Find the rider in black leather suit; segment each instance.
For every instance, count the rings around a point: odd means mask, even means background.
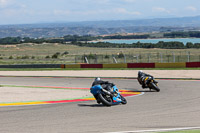
[[[102,80],[98,77],[99,78],[95,78],[94,83],[93,81],[92,86],[99,85],[108,84],[109,82],[108,81],[104,81]]]
[[[139,83],[142,85],[142,88],[147,88],[145,78],[148,76],[152,76],[150,75],[145,73],[141,70],[139,71],[138,72],[138,78],[137,78]]]

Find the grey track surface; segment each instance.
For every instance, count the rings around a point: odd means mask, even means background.
[[[140,96],[127,98],[129,104],[125,105],[119,105],[110,107],[106,107],[99,105],[94,101],[58,104],[26,106],[6,107],[0,107],[0,132],[3,133],[64,133],[83,132],[87,133],[100,132],[128,131],[152,129],[186,127],[191,127],[200,126],[200,86],[199,88],[200,81],[165,80],[158,80],[162,92],[149,92],[148,89],[144,90],[139,86],[136,80],[124,79],[110,79],[109,81],[113,82],[121,89],[130,89],[136,91],[143,91],[146,93]],[[94,79],[86,78],[36,78],[14,77],[0,77],[1,84],[22,85],[41,85],[56,86],[79,87],[89,87]]]

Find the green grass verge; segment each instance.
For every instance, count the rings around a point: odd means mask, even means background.
[[[101,69],[93,68],[64,68],[66,69],[58,68],[0,68],[0,71],[51,71],[58,70],[63,71],[78,70],[84,70],[82,71],[87,70],[200,70],[200,68],[99,68]]]
[[[114,55],[119,64],[124,62],[124,58],[119,56],[121,52],[126,55],[126,62],[134,63],[139,62],[161,62],[161,52],[162,54],[162,62],[173,62],[174,60],[173,55],[175,55],[175,60],[178,62],[184,62],[188,61],[188,53],[190,53],[190,62],[200,62],[200,49],[159,49],[149,48],[151,49],[143,48],[103,48],[87,47],[83,47],[67,44],[51,44],[47,43],[43,44],[35,44],[27,43],[29,44],[7,45],[0,45],[0,65],[23,64],[67,64],[80,63],[84,63],[83,55],[87,55],[90,63],[95,63],[96,61],[100,64],[105,63],[113,63],[112,55]],[[61,53],[57,58],[53,58],[51,57],[57,53]],[[70,54],[64,55],[62,54],[66,52]],[[97,55],[97,60],[93,58]],[[136,56],[140,57],[137,60]]]
[[[59,70],[63,70],[65,69],[57,68],[0,68],[0,71],[50,71]]]
[[[159,133],[200,133],[200,130],[185,130],[183,131],[177,131],[163,132],[156,132]]]

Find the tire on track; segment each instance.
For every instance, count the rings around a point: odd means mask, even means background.
[[[154,84],[156,83],[151,83],[152,88],[150,89],[153,89],[157,91],[158,93],[160,91],[159,87],[156,85]]]
[[[111,101],[106,100],[104,96],[103,97],[102,93],[99,93],[98,96],[101,101],[103,105],[107,106],[111,106],[112,104],[112,99],[110,99]]]
[[[121,103],[123,104],[127,104],[127,100],[120,94],[120,95],[122,102]]]

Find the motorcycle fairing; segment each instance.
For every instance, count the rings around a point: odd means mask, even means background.
[[[122,102],[118,88],[115,86],[111,87],[113,88],[113,92],[117,92],[117,96],[114,96],[113,99],[113,103],[121,103]]]
[[[121,103],[123,101],[118,97],[113,97],[113,103]]]
[[[94,85],[96,86],[93,86],[90,88],[90,92],[94,95],[98,94],[99,92],[99,90],[100,92],[102,88],[101,85]]]

